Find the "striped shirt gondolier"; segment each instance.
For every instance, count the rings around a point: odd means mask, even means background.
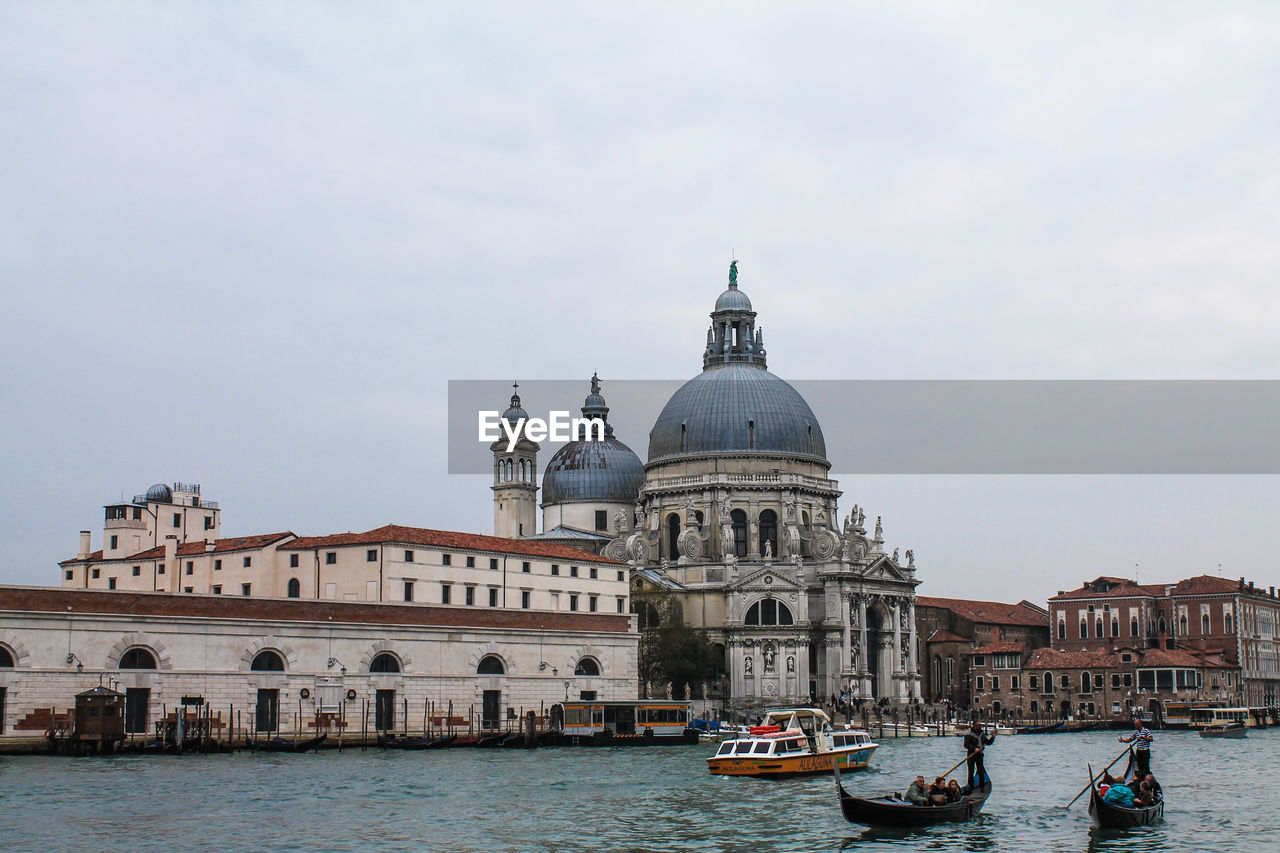
[[[1149,730],[1144,725],[1142,728],[1134,731],[1127,737],[1120,738],[1122,742],[1131,742],[1135,750],[1146,751],[1150,749],[1153,739]]]

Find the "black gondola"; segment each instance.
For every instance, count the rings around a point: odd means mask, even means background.
[[[452,745],[457,739],[457,735],[449,735],[432,740],[427,748],[430,749],[439,749],[446,748]]]
[[[1097,785],[1091,783],[1089,811],[1094,828],[1115,829],[1125,829],[1153,825],[1163,820],[1163,796],[1152,806],[1126,807],[1104,801],[1098,790]],[[1094,777],[1090,768],[1090,779]]]
[[[1065,722],[1061,721],[1054,724],[1038,726],[1030,726],[1020,727],[1016,729],[1016,734],[1053,734],[1066,732]]]
[[[269,740],[261,740],[249,739],[248,744],[252,751],[303,753],[315,749],[328,737],[325,733],[316,737],[302,741],[298,741],[276,737]]]
[[[982,786],[963,796],[961,800],[944,805],[919,806],[904,800],[896,795],[865,799],[852,796],[842,787],[839,768],[835,766],[834,774],[838,795],[843,815],[849,822],[873,826],[882,825],[914,827],[947,822],[966,822],[979,814],[992,790],[992,783],[988,774]]]
[[[408,750],[419,750],[431,748],[433,741],[426,738],[416,737],[399,737],[390,733],[377,735],[377,743],[379,747],[386,748]]]

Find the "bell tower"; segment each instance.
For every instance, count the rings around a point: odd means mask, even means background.
[[[504,432],[490,447],[494,460],[494,536],[509,538],[521,538],[536,535],[537,479],[537,455],[540,445],[527,437],[525,430],[528,416],[521,406],[517,383],[513,383],[513,391],[509,407],[502,415],[502,419],[513,426],[519,425],[517,442],[508,450],[509,440]]]

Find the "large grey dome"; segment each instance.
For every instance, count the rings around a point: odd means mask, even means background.
[[[718,298],[715,304],[715,311],[752,311],[751,301],[743,291],[737,289],[736,283],[731,287],[724,291]]]
[[[803,397],[786,381],[755,364],[729,363],[710,367],[686,383],[670,398],[651,430],[648,457],[649,463],[673,457],[719,453],[788,454],[826,460],[824,437],[817,419]]]
[[[634,503],[644,482],[643,466],[637,455],[626,445],[609,434],[604,440],[575,440],[561,447],[550,460],[543,473],[542,505],[576,501],[590,501]]]
[[[145,496],[147,501],[168,503],[172,501],[172,494],[170,488],[166,485],[162,483],[157,483],[148,488]]]

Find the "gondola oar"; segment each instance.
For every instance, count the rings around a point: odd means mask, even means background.
[[[944,778],[954,771],[962,764],[971,758],[979,754],[978,749],[973,752],[968,754],[949,769],[943,774],[940,775]]]
[[[1106,766],[1102,772],[1095,777],[1091,775],[1089,784],[1087,785],[1067,804],[1062,808],[1068,809],[1085,793],[1093,787],[1097,779],[1109,771],[1111,767],[1123,757],[1130,752],[1130,748],[1126,746],[1126,749],[1114,759],[1110,764]]]

